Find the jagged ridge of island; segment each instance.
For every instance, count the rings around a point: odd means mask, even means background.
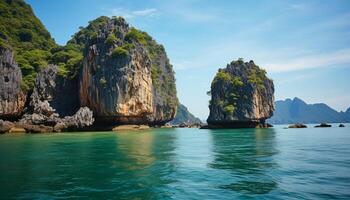
[[[45,126],[53,130],[61,128],[66,129],[75,124],[61,124],[71,115],[74,119],[85,120],[74,123],[79,127],[91,125],[93,121],[92,112],[96,122],[113,125],[120,124],[137,124],[162,125],[172,120],[175,116],[178,103],[176,91],[174,72],[162,45],[157,44],[155,40],[146,33],[129,26],[122,17],[101,17],[89,22],[88,26],[80,29],[64,47],[56,44],[40,21],[34,14],[30,6],[22,0],[0,1],[0,60],[1,66],[0,85],[0,119],[12,120],[19,120],[15,124],[29,124]]]
[[[211,95],[210,106],[209,104],[210,113],[207,120],[208,128],[243,128],[247,127],[251,128],[256,127],[267,127],[265,120],[273,115],[274,107],[274,88],[273,81],[266,76],[266,71],[260,68],[252,61],[248,62],[244,62],[242,58],[232,62],[223,69],[219,69],[211,85],[211,91],[207,92]]]
[[[196,117],[189,111],[187,107],[182,104],[179,103],[177,111],[175,118],[171,121],[170,122],[171,125],[180,126],[180,125],[182,126],[197,127],[201,125],[202,123],[200,119]]]

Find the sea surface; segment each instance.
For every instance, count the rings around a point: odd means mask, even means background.
[[[346,128],[340,128],[335,124],[330,128],[284,129],[285,125],[269,129],[238,129],[220,130],[180,129],[153,129],[140,131],[108,132],[70,133],[30,135],[0,135],[0,199],[170,199],[350,199],[350,125],[346,124]]]

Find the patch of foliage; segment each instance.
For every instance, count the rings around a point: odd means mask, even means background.
[[[65,73],[60,73],[58,74],[66,78],[73,78],[77,76],[82,65],[83,59],[82,47],[79,45],[72,43],[67,43],[67,45],[65,46],[58,47],[52,50],[53,54],[51,59],[50,62],[58,65],[64,72]]]
[[[31,90],[33,87],[36,75],[39,70],[47,65],[51,56],[50,50],[56,46],[55,42],[51,37],[50,33],[46,29],[40,21],[34,14],[30,6],[22,0],[4,0],[0,2],[0,45],[3,47],[10,47],[14,50],[15,58],[19,65],[23,74],[22,89],[27,90]]]
[[[114,44],[117,40],[116,36],[113,34],[109,34],[109,35],[105,41],[106,44],[110,46]]]
[[[235,107],[234,106],[229,104],[230,105],[228,105],[224,107],[224,111],[226,115],[232,115],[235,109]]]
[[[259,67],[255,67],[251,69],[249,74],[248,77],[248,83],[255,85],[261,90],[265,88],[264,83],[267,78],[266,75],[266,71],[263,69],[257,68]]]
[[[99,82],[104,88],[107,84],[107,82],[105,78],[103,76],[99,81]]]
[[[140,31],[135,28],[131,28],[125,36],[125,40],[129,42],[135,41],[139,42],[139,43],[144,45],[146,44],[145,33],[144,33]]]
[[[231,75],[227,72],[223,70],[219,70],[214,79],[212,83],[213,84],[215,84],[220,81],[226,82],[231,80]]]
[[[112,51],[112,52],[111,56],[115,58],[124,58],[128,56],[129,54],[128,50],[127,50],[122,47],[118,47],[116,48]]]

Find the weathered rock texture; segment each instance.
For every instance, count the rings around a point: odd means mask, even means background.
[[[34,89],[30,99],[30,110],[21,118],[19,122],[14,123],[15,127],[23,128],[30,133],[37,133],[58,132],[63,130],[80,129],[92,125],[94,120],[92,111],[86,107],[79,108],[78,83],[74,80],[66,78],[65,79],[58,74],[58,67],[54,65],[49,65],[40,72],[39,72],[35,82]]]
[[[210,114],[207,120],[208,124],[212,127],[224,128],[257,127],[266,127],[265,120],[273,115],[274,107],[274,88],[273,81],[266,76],[266,71],[259,68],[253,61],[245,62],[241,59],[234,61],[227,65],[226,69],[219,69],[219,70],[211,85],[211,99],[209,107],[210,109]]]
[[[0,119],[15,119],[21,115],[25,105],[26,97],[20,86],[22,78],[22,75],[20,69],[14,59],[12,50],[8,48],[0,47]]]
[[[50,115],[42,113],[25,114],[20,121],[13,122],[0,120],[0,134],[3,133],[26,132],[24,133],[46,133],[66,131],[79,130],[85,129],[93,124],[94,120],[92,111],[86,107],[82,107],[72,116],[67,116],[63,118],[58,117],[57,113],[53,113]]]
[[[30,105],[34,111],[34,113],[40,113],[47,112],[50,114],[54,113],[58,113],[62,117],[72,115],[78,110],[80,106],[79,99],[79,83],[77,78],[72,79],[63,77],[58,74],[58,67],[55,65],[49,65],[39,72],[36,78],[35,85],[33,92],[30,98]]]
[[[96,118],[100,121],[121,124],[163,124],[173,119],[176,112],[177,101],[175,85],[174,73],[163,48],[159,45],[155,44],[155,41],[145,33],[129,27],[123,18],[116,18],[110,19],[105,17],[98,19],[100,28],[96,32],[95,38],[87,38],[84,55],[83,66],[80,78],[80,100],[82,106],[86,106],[92,109]],[[173,86],[172,90],[166,90],[165,86],[169,85],[169,82]],[[81,40],[78,33],[76,41]],[[93,28],[88,26],[87,30]]]

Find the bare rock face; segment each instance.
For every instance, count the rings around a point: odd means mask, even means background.
[[[14,123],[8,121],[4,121],[0,119],[0,134],[9,132],[11,128],[12,128],[14,127]]]
[[[162,75],[167,75],[165,70],[161,72],[153,71],[160,69],[162,63],[156,63],[151,58],[159,57],[161,54],[151,54],[150,49],[150,37],[144,33],[132,28],[121,18],[101,18],[105,21],[103,25],[97,32],[97,36],[87,41],[84,54],[83,67],[80,77],[80,97],[81,105],[89,107],[93,112],[97,120],[104,123],[119,124],[142,124],[165,123],[173,118],[176,112],[176,104],[172,107],[165,103],[169,100],[162,98],[159,91],[156,87],[157,83],[153,82],[159,77],[155,77],[155,73]],[[173,72],[171,67],[171,78],[163,80],[167,76],[162,76],[162,81],[172,81],[175,83]],[[176,91],[172,98],[177,100]],[[171,114],[166,114],[165,109]],[[158,58],[158,62],[162,62]]]
[[[22,119],[15,125],[23,128],[28,132],[33,133],[54,132],[52,131],[58,132],[63,130],[76,129],[80,129],[92,125],[94,120],[92,111],[88,107],[79,108],[78,89],[77,82],[74,80],[63,78],[58,75],[58,67],[54,65],[49,65],[39,73],[36,79],[34,89],[30,101],[31,111],[23,115]]]
[[[62,131],[60,130],[79,129],[90,126],[94,123],[93,113],[89,108],[85,107],[81,107],[73,116],[67,116],[62,119],[54,126],[54,130],[57,132]]]
[[[26,96],[22,90],[20,86],[22,78],[21,70],[20,69],[15,61],[13,56],[13,52],[9,49],[0,46],[0,119],[13,119],[17,118],[22,114],[26,100]]]
[[[66,116],[73,115],[80,108],[79,97],[78,90],[79,92],[79,83],[77,79],[64,78],[58,75],[58,66],[54,65],[48,65],[37,75],[33,92],[30,98],[30,106],[34,109],[34,113],[42,113],[48,115],[56,113],[63,117]]]
[[[259,127],[267,127],[265,120],[273,115],[274,107],[274,88],[273,81],[266,76],[266,71],[259,68],[253,61],[245,62],[241,59],[232,62],[224,69],[219,69],[219,70],[211,85],[211,99],[209,107],[210,109],[210,114],[207,120],[209,126],[213,127],[222,128]]]

